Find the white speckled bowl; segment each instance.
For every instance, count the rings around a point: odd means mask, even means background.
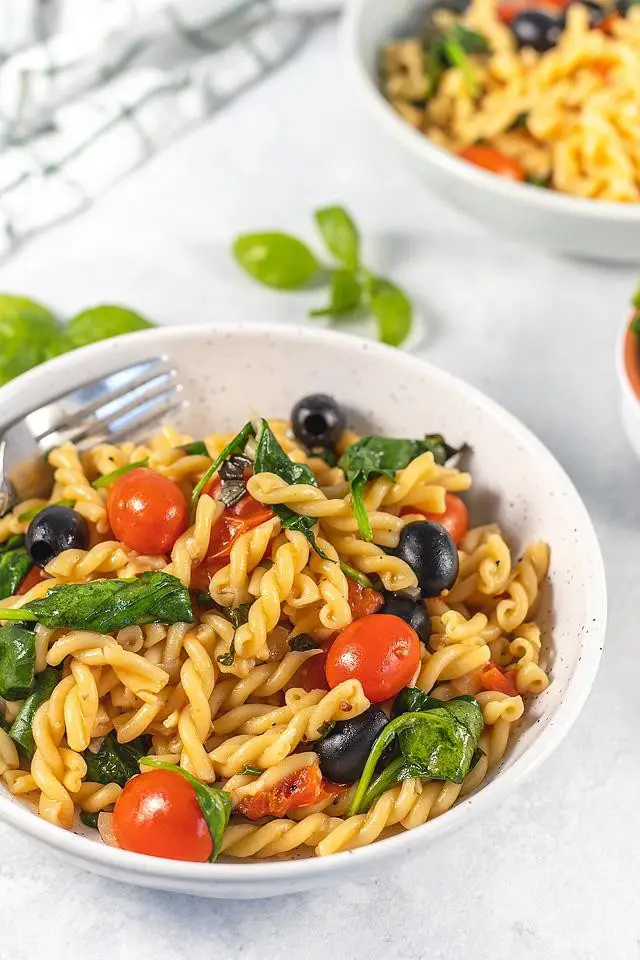
[[[334,332],[246,324],[232,328],[217,326],[158,329],[104,342],[61,357],[21,377],[0,390],[0,408],[5,424],[51,398],[53,383],[68,388],[132,362],[165,353],[176,364],[188,402],[179,424],[196,436],[214,429],[235,429],[246,418],[249,407],[273,416],[287,416],[295,399],[313,390],[333,393],[352,413],[351,423],[393,435],[416,436],[441,430],[453,444],[468,441],[474,447],[470,467],[476,483],[470,501],[473,522],[498,521],[517,549],[537,537],[552,543],[551,588],[544,593],[540,614],[545,632],[545,657],[551,668],[552,683],[545,693],[529,704],[524,724],[502,764],[482,789],[441,817],[421,827],[358,850],[329,857],[277,862],[194,864],[145,857],[104,846],[93,838],[55,828],[5,791],[0,794],[0,818],[56,850],[76,864],[117,879],[158,888],[220,898],[256,898],[326,885],[392,868],[395,860],[425,849],[450,831],[459,830],[474,815],[500,816],[500,799],[537,768],[561,741],[580,712],[594,680],[601,653],[606,617],[606,585],[598,542],[583,503],[563,470],[539,441],[505,410],[456,378],[402,352]]]
[[[506,236],[559,253],[601,260],[639,262],[640,258],[640,204],[604,202],[580,198],[512,181],[485,171],[440,148],[402,119],[384,98],[379,88],[379,60],[382,46],[391,39],[405,35],[408,27],[417,28],[433,0],[350,0],[346,9],[343,38],[347,65],[353,77],[363,105],[381,132],[395,148],[399,162],[409,167],[426,186],[448,202]]]

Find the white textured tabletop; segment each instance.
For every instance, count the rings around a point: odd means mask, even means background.
[[[384,956],[396,960],[534,960],[637,960],[640,956],[640,857],[636,854],[640,822],[640,736],[637,583],[640,542],[639,467],[619,426],[613,361],[614,343],[636,277],[632,269],[564,261],[502,242],[431,198],[396,163],[362,115],[340,69],[333,27],[319,32],[299,57],[276,76],[113,191],[83,217],[35,241],[0,270],[0,289],[35,296],[66,314],[104,300],[127,303],[163,323],[243,318],[301,320],[311,297],[273,294],[240,277],[227,255],[230,238],[238,231],[274,226],[309,235],[311,210],[330,201],[348,204],[363,230],[368,260],[410,289],[427,321],[418,352],[472,382],[506,406],[536,432],[565,466],[586,501],[601,539],[610,587],[610,624],[601,671],[586,709],[567,739],[540,772],[489,817],[369,883],[257,902],[217,902],[148,891],[104,880],[65,865],[47,850],[0,825],[0,960],[155,958],[275,960],[297,955],[313,960]]]

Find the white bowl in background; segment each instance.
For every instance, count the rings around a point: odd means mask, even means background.
[[[640,262],[640,204],[626,204],[578,198],[510,180],[485,171],[437,146],[401,118],[385,99],[379,88],[378,65],[382,46],[391,39],[402,36],[408,25],[419,24],[420,14],[435,4],[433,0],[350,0],[344,17],[343,36],[347,64],[360,94],[360,100],[382,133],[395,148],[399,162],[411,168],[428,188],[450,203],[494,229],[514,239],[542,247],[553,252],[600,260]]]
[[[102,342],[60,357],[18,378],[0,390],[1,420],[6,424],[52,398],[52,384],[64,384],[66,390],[130,363],[166,354],[177,368],[187,404],[177,424],[198,438],[208,431],[237,429],[252,409],[270,416],[286,417],[297,398],[314,391],[331,393],[349,410],[351,424],[396,436],[420,436],[427,432],[443,432],[455,445],[467,440],[473,448],[470,465],[475,484],[468,499],[474,523],[497,520],[517,551],[539,537],[551,543],[550,588],[543,592],[540,614],[552,683],[545,693],[529,702],[523,724],[501,765],[480,789],[444,815],[420,827],[360,849],[328,857],[272,862],[187,863],[141,856],[98,843],[95,830],[80,835],[51,825],[6,791],[0,790],[0,818],[82,867],[119,880],[169,890],[222,898],[255,898],[302,890],[376,873],[462,828],[474,815],[500,816],[500,800],[538,767],[559,744],[579,714],[595,678],[602,647],[606,617],[606,585],[599,546],[589,516],[571,481],[545,447],[517,420],[491,400],[453,376],[400,351],[338,333],[303,328],[241,324],[232,328],[213,324],[207,327],[161,328]]]

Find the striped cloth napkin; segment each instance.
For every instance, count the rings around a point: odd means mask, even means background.
[[[314,28],[336,11],[336,0],[0,0],[0,260],[45,228],[83,211],[110,186],[275,69],[299,49]]]

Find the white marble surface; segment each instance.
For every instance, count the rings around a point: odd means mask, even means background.
[[[470,380],[521,417],[545,441],[573,477],[592,514],[603,546],[610,588],[610,626],[602,668],[591,699],[573,732],[545,767],[486,821],[477,822],[430,852],[364,884],[256,903],[209,902],[117,885],[61,864],[52,853],[0,825],[0,959],[153,957],[158,959],[276,960],[302,952],[307,959],[390,956],[396,960],[534,960],[637,960],[640,954],[638,829],[640,825],[640,728],[636,583],[640,545],[640,507],[636,493],[640,468],[627,446],[618,418],[613,359],[614,343],[635,278],[633,269],[563,261],[501,242],[442,206],[397,167],[359,111],[340,70],[333,28],[327,28],[280,74],[112,192],[87,215],[34,242],[0,270],[0,289],[35,295],[66,313],[105,299],[125,302],[166,323],[247,316],[298,321],[314,297],[271,294],[240,277],[227,255],[230,238],[239,230],[273,226],[310,234],[310,210],[329,201],[347,203],[363,228],[370,264],[396,277],[415,297],[427,319],[417,351]]]

